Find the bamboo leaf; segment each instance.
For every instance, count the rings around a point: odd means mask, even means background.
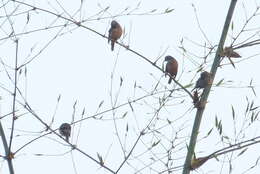
[[[158,141],[153,143],[152,146],[153,147],[154,147],[160,143],[160,140],[158,140]]]
[[[102,156],[98,153],[97,152],[97,156],[101,166],[105,165],[104,164],[104,162]]]
[[[165,11],[165,13],[171,13],[174,9],[167,8]]]
[[[243,155],[242,154],[246,151],[247,151],[248,148],[246,148],[242,150],[237,156]]]
[[[207,136],[210,135],[213,129],[212,127],[207,134]]]
[[[216,85],[216,86],[220,86],[224,80],[224,78],[220,80]]]
[[[232,117],[234,121],[235,119],[235,111],[233,105],[231,105],[232,113]]]
[[[215,118],[215,127],[218,127],[218,120],[216,115]]]
[[[103,99],[99,104],[98,108],[99,108],[103,105],[104,101]]]
[[[123,118],[129,113],[127,112],[125,112],[122,117]]]

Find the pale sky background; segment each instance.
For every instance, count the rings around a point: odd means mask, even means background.
[[[17,36],[19,40],[18,65],[23,64],[37,54],[60,30],[60,35],[27,66],[27,79],[23,71],[19,76],[18,86],[32,108],[45,122],[50,123],[54,113],[55,119],[52,128],[56,129],[64,122],[72,122],[73,104],[77,101],[75,116],[75,120],[79,120],[83,109],[85,108],[84,118],[111,108],[110,90],[112,86],[112,100],[114,101],[118,91],[121,77],[123,78],[123,84],[119,94],[117,105],[145,95],[154,89],[158,79],[161,82],[157,90],[172,89],[176,85],[167,85],[168,78],[164,78],[163,73],[136,55],[117,45],[114,52],[111,51],[106,39],[83,28],[72,25],[63,29],[59,27]],[[206,41],[198,26],[192,4],[194,4],[201,27],[212,45],[218,44],[230,1],[224,0],[213,1],[205,0],[165,0],[161,1],[151,0],[138,1],[134,0],[111,1],[101,0],[85,0],[81,10],[81,19],[89,19],[103,8],[110,7],[108,11],[103,14],[104,19],[86,21],[84,25],[106,35],[112,19],[111,15],[118,14],[126,8],[134,9],[139,2],[141,2],[137,10],[131,13],[142,13],[157,9],[155,13],[162,12],[167,8],[175,10],[169,14],[155,15],[123,15],[115,18],[125,30],[125,37],[119,41],[153,61],[162,56],[157,65],[161,66],[165,55],[173,55],[179,63],[178,81],[184,85],[195,82],[199,75],[195,71],[204,60],[195,56],[205,56],[207,50],[191,42],[192,41],[204,45]],[[255,97],[251,89],[245,87],[249,85],[251,78],[257,94],[259,93],[260,80],[259,75],[260,51],[259,46],[236,50],[242,57],[242,62],[236,64],[236,70],[230,65],[219,68],[214,83],[224,78],[225,84],[221,87],[213,87],[209,97],[209,101],[202,120],[199,139],[196,149],[197,156],[205,156],[224,146],[220,141],[220,137],[215,127],[215,115],[223,122],[223,135],[234,136],[231,106],[235,108],[237,132],[241,129],[245,131],[245,135],[240,135],[230,141],[246,140],[258,136],[260,132],[258,120],[250,128],[244,129],[242,123],[246,106],[246,97],[258,107],[260,97]],[[185,149],[191,131],[196,110],[189,110],[192,106],[192,102],[184,91],[173,92],[173,96],[164,109],[159,113],[160,117],[153,128],[165,127],[159,130],[162,136],[149,134],[140,141],[129,160],[129,164],[125,164],[119,173],[131,174],[152,162],[151,158],[161,157],[165,156],[165,149],[169,148],[169,142],[180,129],[177,142],[182,144],[172,151],[172,158],[176,159],[176,163],[172,167],[183,164],[186,153]],[[60,138],[52,134],[38,140],[28,146],[19,152],[13,162],[16,174],[76,173],[73,168],[72,159],[78,174],[89,173],[109,173],[91,160],[76,151],[66,154],[70,149]],[[105,160],[105,165],[114,170],[118,168],[124,157],[116,135],[112,111],[102,115],[104,120],[87,119],[80,123],[76,124],[72,134],[72,143],[96,159],[98,152]],[[158,98],[150,97],[133,104],[134,113],[128,105],[115,111],[115,117],[121,117],[124,113],[128,112],[125,118],[117,121],[120,137],[124,143],[128,154],[141,129],[145,127],[153,116],[155,111],[159,107]],[[18,6],[16,14],[31,9],[18,3],[9,2],[6,7],[0,7],[0,58],[6,65],[7,70],[13,80],[14,74],[13,67],[15,60],[15,43],[9,39],[5,39],[11,32],[10,24],[5,16],[5,9],[9,15]],[[30,20],[26,26],[27,13],[10,17],[16,34],[51,26],[62,25],[67,21],[38,10],[29,12]],[[27,142],[40,135],[44,128],[34,117],[26,112],[21,105],[17,104],[18,115],[26,113],[15,122],[15,137],[13,141],[13,152]],[[247,17],[251,16],[260,4],[260,0],[238,0],[233,17],[234,29],[232,35],[236,36],[243,26]],[[259,145],[254,145],[243,155],[234,160],[233,167],[233,173],[242,173],[254,164],[260,153]],[[228,161],[228,156],[221,156],[219,162],[213,159],[199,169],[197,173],[227,173],[229,165],[223,165],[223,161]],[[32,1],[24,0],[29,4],[67,16],[56,0],[44,1]],[[4,115],[12,111],[12,96],[1,88],[0,114]],[[80,1],[63,0],[58,2],[71,16],[80,8]],[[14,87],[8,78],[2,63],[0,69],[0,85],[12,91]],[[164,165],[160,161],[138,173],[157,173],[165,169]],[[10,133],[11,123],[11,115],[1,120],[8,138]],[[246,29],[260,28],[259,11],[257,16],[251,21]],[[240,43],[258,30],[243,33],[235,43]],[[213,53],[207,59],[207,65],[202,68],[209,71],[215,54]],[[160,140],[160,144],[151,153],[146,151],[149,145]],[[1,160],[0,173],[8,173],[7,163]],[[230,30],[225,46],[231,43],[232,30]],[[208,138],[201,140],[211,128],[215,128]],[[187,53],[183,54],[180,43],[182,39]],[[259,173],[260,168],[257,167],[247,173]],[[56,104],[59,94],[61,98],[55,113]],[[167,125],[166,119],[174,121],[172,125]],[[127,139],[125,136],[127,123],[129,128]],[[133,89],[135,83],[143,88]],[[105,101],[102,107],[97,110],[101,101]],[[80,15],[76,14],[74,18],[80,21]],[[0,147],[2,156],[4,152],[1,143]],[[111,83],[111,76],[114,69],[114,75]],[[259,39],[258,33],[254,39]],[[76,140],[79,131],[79,141]],[[44,154],[38,157],[34,154]],[[3,0],[1,6],[7,1]],[[20,95],[18,99],[22,101]]]

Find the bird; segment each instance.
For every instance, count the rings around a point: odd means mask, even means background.
[[[198,91],[194,91],[193,96],[193,102],[195,106],[199,103],[200,98],[199,97]]]
[[[108,44],[111,40],[111,49],[113,52],[114,48],[114,45],[117,40],[121,37],[123,31],[122,28],[118,22],[114,20],[112,20],[111,24],[111,28],[109,29],[108,42]]]
[[[209,72],[205,71],[201,73],[200,76],[200,77],[197,81],[195,86],[192,90],[193,92],[193,90],[198,88],[200,89],[204,88],[210,84],[212,82],[211,75]]]
[[[166,64],[165,75],[165,77],[168,72],[171,76],[168,81],[168,84],[170,84],[172,80],[172,78],[173,77],[174,78],[176,77],[178,70],[178,63],[176,59],[171,56],[168,55],[166,56],[164,61],[168,62]]]
[[[222,57],[235,58],[239,58],[242,56],[240,55],[236,52],[235,53],[234,48],[230,47],[225,47],[223,50],[222,54],[221,55]]]
[[[71,125],[68,123],[64,123],[60,125],[62,126],[59,127],[59,131],[62,136],[65,136],[67,143],[69,140],[69,138],[71,134]]]
[[[197,169],[198,168],[203,165],[206,161],[210,159],[210,156],[205,156],[207,157],[198,157],[200,158],[193,157],[191,162],[190,169],[193,170]]]
[[[225,47],[220,55],[222,58],[223,59],[225,57],[227,57],[233,67],[235,68],[235,64],[234,63],[231,59],[232,58],[241,58],[241,54],[240,56],[236,51],[235,53],[234,48],[230,47]]]

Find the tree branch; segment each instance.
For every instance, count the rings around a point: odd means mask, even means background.
[[[225,42],[229,27],[232,17],[237,1],[238,0],[231,0],[230,6],[228,12],[225,23],[223,29],[222,33],[218,46],[215,56],[213,64],[211,69],[211,73],[212,81],[213,81],[218,68],[220,63],[220,57],[221,59],[220,53],[221,53],[223,49],[224,43]],[[202,117],[205,107],[202,108],[197,110],[197,111],[193,127],[191,136],[188,150],[184,166],[183,173],[184,174],[189,174],[190,172],[190,167],[192,156],[193,156],[197,138],[200,125]],[[209,84],[204,90],[202,94],[201,101],[201,103],[206,103],[212,84]]]

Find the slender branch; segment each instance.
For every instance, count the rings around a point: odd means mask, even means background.
[[[245,141],[230,145],[231,146],[225,147],[214,152],[209,155],[204,157],[205,158],[207,158],[207,160],[218,157],[218,156],[231,152],[238,150],[240,150],[246,147],[254,145],[260,143],[260,139],[259,141],[260,136],[256,136],[258,137],[255,137],[251,139]],[[180,166],[176,166],[160,172],[158,173],[160,174],[170,171],[172,172],[175,168],[175,170],[181,167],[183,167],[183,165],[178,165]]]
[[[141,138],[145,133],[145,131],[152,123],[152,122],[157,115],[158,115],[160,110],[162,109],[165,104],[166,104],[167,100],[165,100],[157,110],[154,116],[153,117],[146,126],[140,133],[133,146],[128,154],[123,161],[119,166],[116,172],[117,174],[123,166],[127,161],[130,156],[133,152],[136,146]],[[173,92],[173,89],[168,96],[166,98],[170,97]]]
[[[16,45],[16,50],[15,65],[14,83],[13,101],[12,112],[13,117],[12,118],[12,122],[11,131],[9,143],[9,154],[11,153],[11,149],[13,137],[14,129],[14,125],[16,118],[16,111],[15,113],[16,107],[16,101],[17,85],[17,72],[18,74],[17,70],[18,71],[17,67],[18,57],[18,40],[15,41]]]
[[[226,153],[229,152],[241,149],[246,147],[252,145],[259,143],[260,143],[260,136],[258,136],[251,139],[247,140],[245,140],[245,141],[230,145],[231,146],[226,147],[216,151],[209,155],[211,157],[218,156]]]
[[[251,46],[258,45],[260,44],[260,39],[256,39],[256,40],[251,41],[243,44],[239,46],[237,46],[232,49],[235,49],[233,50],[238,49]]]
[[[7,141],[4,132],[1,122],[0,123],[0,134],[2,138],[2,140],[5,150],[6,157],[8,164],[10,174],[14,174],[14,170],[12,162],[13,156],[12,152],[11,151],[11,147],[13,138],[14,128],[14,124],[16,117],[16,98],[17,80],[17,70],[18,52],[18,40],[15,41],[16,45],[16,50],[15,63],[14,88],[13,96],[12,113],[13,117],[12,118],[12,125],[10,137],[9,143],[9,147],[7,144]]]
[[[123,162],[121,163],[116,172],[117,173],[118,173],[128,159],[132,153],[140,139],[143,134],[143,132],[142,130],[138,137],[133,146],[128,154],[125,158]]]
[[[237,35],[233,40],[231,44],[231,47],[233,45],[240,35],[244,32],[246,27],[253,18],[254,17],[256,16],[259,9],[259,7],[257,7],[253,14],[247,19],[246,20],[246,21],[244,25],[240,31]]]
[[[232,17],[237,1],[238,0],[231,0],[230,6],[228,12],[225,23],[223,29],[222,33],[218,46],[217,51],[215,55],[214,61],[211,69],[212,81],[213,81],[218,68],[220,63],[220,57],[221,59],[220,53],[222,52],[224,43],[226,39],[227,34]],[[205,108],[204,107],[202,108],[197,110],[197,111],[193,127],[188,150],[184,166],[183,173],[184,174],[189,174],[190,172],[190,167],[192,156],[193,156],[197,138],[200,125],[203,113]],[[201,101],[201,103],[206,103],[212,84],[209,84],[204,90],[202,94]]]
[[[144,95],[138,98],[131,100],[128,101],[119,105],[114,107],[114,108],[107,109],[101,112],[93,114],[93,115],[83,118],[80,119],[70,124],[76,124],[81,123],[86,120],[91,118],[95,118],[95,120],[97,116],[102,115],[113,110],[115,110],[127,105],[131,105],[131,104],[139,101],[145,98],[153,96],[161,93],[165,93],[167,91],[159,91],[155,93],[150,93],[146,95]],[[13,154],[17,154],[20,151],[26,147],[30,144],[39,139],[51,133],[52,132],[49,132],[31,140],[25,144],[23,145],[15,151],[14,150]],[[5,88],[1,86],[0,87],[1,88],[11,94],[12,94],[12,92]],[[18,100],[17,101],[20,105],[24,106],[24,104]],[[21,96],[24,100],[26,102],[24,97],[23,97],[21,93],[20,94]],[[57,131],[58,129],[59,128],[55,129],[52,131]],[[4,118],[2,117],[4,116],[0,117],[0,118]],[[173,92],[173,91],[174,90],[170,91]],[[19,92],[19,87],[18,90]],[[11,114],[13,113],[8,113]],[[178,90],[177,88],[176,90]]]
[[[13,0],[14,2],[19,3],[24,5],[36,9],[34,10],[39,10],[53,15],[65,20],[69,21],[80,27],[84,28],[106,39],[108,39],[108,37],[100,33],[93,29],[86,26],[82,25],[82,22],[76,21],[73,20],[65,17],[59,14],[57,14],[53,12],[37,7],[24,2],[19,1],[15,0]],[[164,73],[166,72],[161,68],[158,66],[153,62],[146,57],[136,51],[133,50],[129,48],[129,46],[118,42],[114,42],[117,44],[123,47],[129,51],[137,55],[152,65],[156,68]],[[175,83],[183,89],[191,98],[193,101],[193,95],[181,84],[177,81],[169,74],[168,75],[173,79]],[[29,61],[19,66],[18,69],[19,69],[24,66],[31,62],[33,60],[29,60]]]
[[[2,138],[3,145],[5,150],[6,160],[7,160],[10,174],[14,174],[14,170],[12,162],[12,160],[13,159],[9,158],[9,151],[8,146],[5,135],[2,125],[1,120],[0,123],[0,135]]]
[[[64,138],[47,125],[37,114],[33,111],[28,103],[25,104],[25,109],[27,109],[35,118],[49,130],[53,133],[59,137],[68,144],[74,149],[83,154],[90,159],[101,166],[102,167],[112,173],[115,174],[115,172],[111,169],[105,165],[100,163],[100,162],[82,150],[78,148],[74,145],[69,142]]]

